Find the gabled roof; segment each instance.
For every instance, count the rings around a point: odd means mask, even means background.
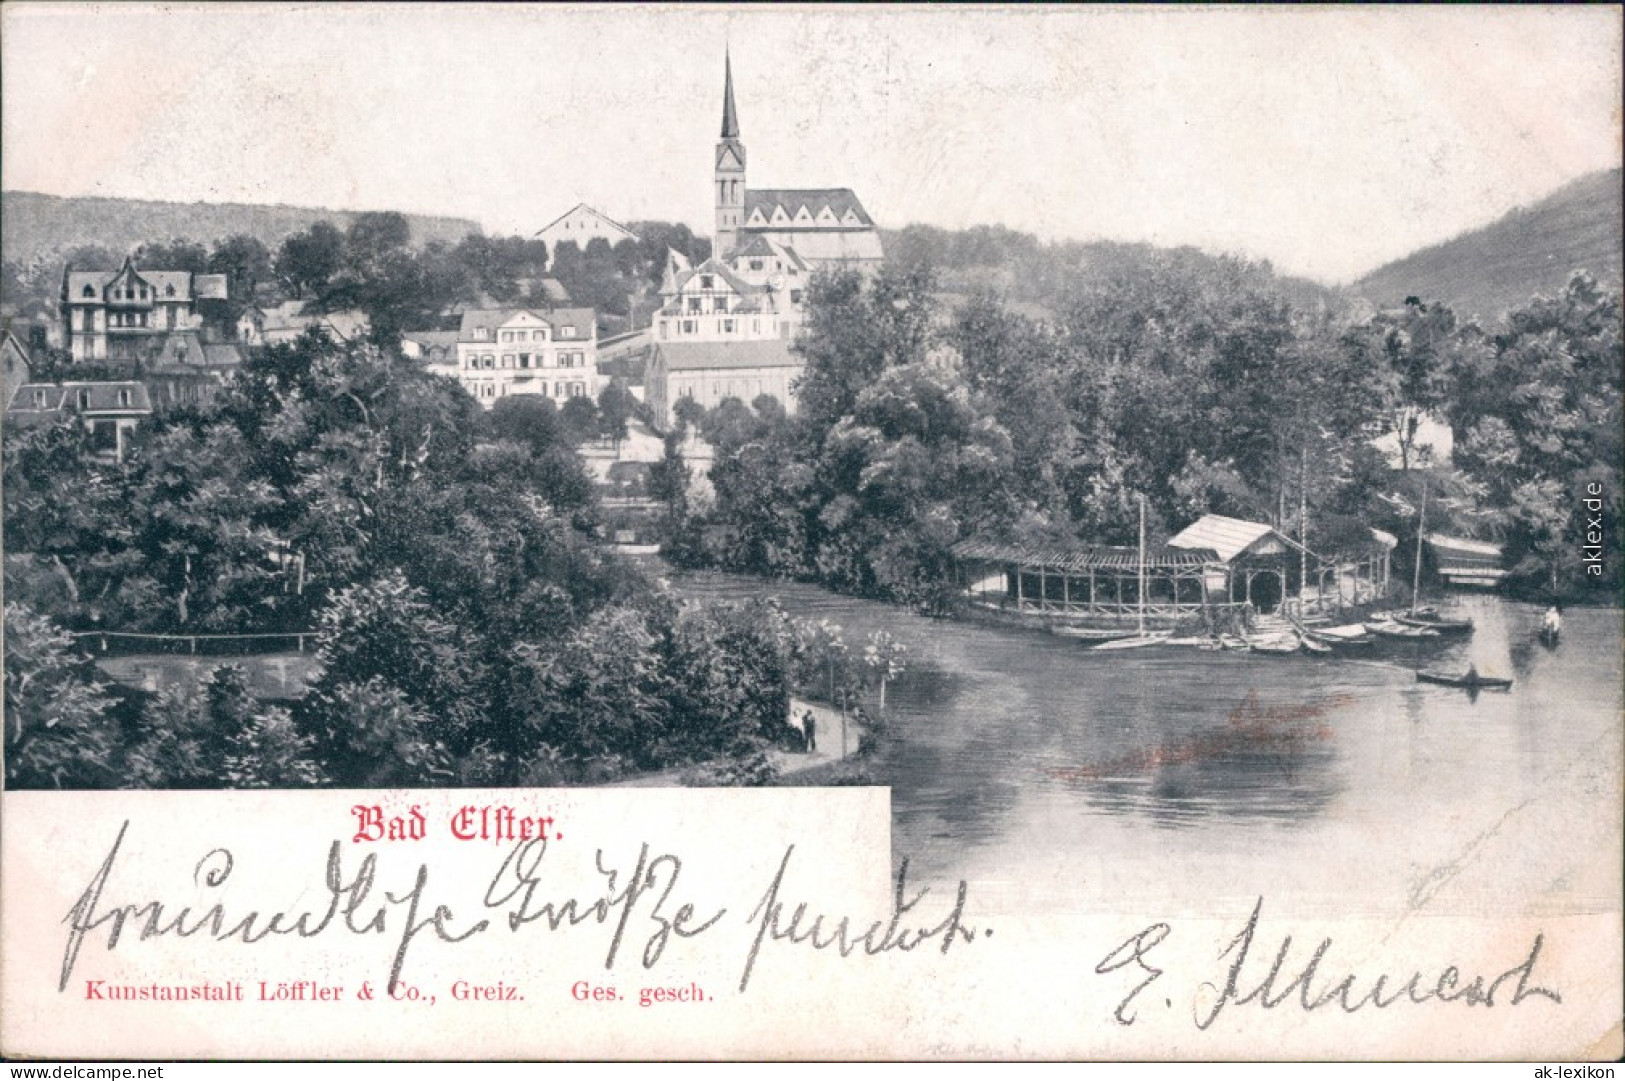
[[[798,270],[808,270],[808,263],[792,248],[787,247],[762,234],[753,234],[746,237],[728,257],[733,259],[746,258],[778,258]]]
[[[742,296],[750,296],[764,292],[765,287],[748,282],[742,278],[722,260],[714,256],[697,267],[680,272],[673,277],[670,292],[677,293],[698,275],[714,275],[723,279],[732,290]]]
[[[166,332],[158,342],[155,351],[155,365],[160,368],[176,366],[203,367],[209,362],[199,333],[194,329],[184,328]]]
[[[1210,549],[1223,561],[1228,562],[1271,535],[1295,549],[1301,546],[1266,524],[1208,514],[1167,541],[1170,547],[1189,549]]]
[[[773,227],[779,230],[796,228],[794,221],[803,208],[814,222],[825,209],[829,210],[840,223],[849,210],[856,216],[861,227],[873,227],[874,223],[853,191],[848,188],[828,188],[824,189],[746,189],[744,205],[745,231],[755,228],[748,223],[753,211],[760,210],[764,218],[770,222],[775,209],[783,209],[792,224]]]
[[[660,342],[655,345],[654,364],[663,363],[666,371],[733,370],[763,368],[804,367],[804,361],[790,351],[790,342],[783,339],[719,342]]]
[[[146,270],[136,267],[131,259],[126,258],[125,263],[115,270],[68,271],[66,275],[67,301],[82,304],[89,300],[106,301],[105,289],[127,270],[153,288],[154,300],[183,302],[195,299],[225,299],[228,295],[226,274],[193,274],[187,271],[165,270]],[[87,285],[93,289],[94,297],[86,298],[83,294]]]
[[[636,235],[629,229],[583,202],[576,205],[537,231],[535,235],[539,237],[567,218],[579,211],[583,211],[594,218],[613,229],[625,234],[627,238],[637,239]]]

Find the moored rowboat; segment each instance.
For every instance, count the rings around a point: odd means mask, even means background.
[[[1364,628],[1377,636],[1386,639],[1436,639],[1439,633],[1430,627],[1408,627],[1403,623],[1367,623]]]

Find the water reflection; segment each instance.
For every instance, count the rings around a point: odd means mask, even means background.
[[[1494,903],[1510,882],[1540,879],[1576,845],[1604,854],[1618,850],[1622,629],[1617,610],[1571,610],[1562,644],[1554,651],[1535,645],[1540,609],[1490,596],[1467,597],[1460,606],[1476,623],[1470,638],[1379,643],[1358,654],[1276,657],[1166,649],[1100,653],[1046,634],[921,618],[892,607],[837,597],[809,586],[773,585],[788,611],[841,622],[850,641],[884,627],[909,648],[909,669],[888,690],[893,744],[876,765],[877,782],[892,787],[895,852],[908,855],[921,875],[960,875],[1029,896],[1035,891],[1069,897],[1079,879],[1113,885],[1096,893],[1126,906],[1154,878],[1159,905],[1181,896],[1196,910],[1217,896],[1251,897],[1263,881],[1303,902],[1336,906],[1351,881],[1402,900],[1462,853],[1487,860],[1488,836],[1521,861],[1485,873],[1478,903]],[[1462,689],[1416,683],[1417,668],[1460,673],[1472,662],[1481,674],[1513,677],[1513,691],[1470,695]],[[719,598],[761,596],[763,583],[717,574],[679,578],[686,593]],[[1592,881],[1593,902],[1618,904],[1616,882]]]

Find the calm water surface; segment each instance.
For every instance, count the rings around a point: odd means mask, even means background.
[[[1328,657],[1276,657],[1163,648],[1099,653],[1049,634],[922,618],[897,608],[833,595],[815,587],[712,574],[684,574],[672,579],[689,596],[726,600],[775,594],[790,613],[837,621],[851,643],[884,628],[908,646],[908,670],[887,692],[894,743],[876,766],[876,781],[892,788],[894,859],[908,858],[921,880],[965,878],[988,904],[1063,907],[1085,898],[1093,909],[1179,913],[1268,894],[1272,905],[1301,911],[1410,910],[1460,914],[1618,911],[1621,891],[1622,612],[1571,609],[1561,646],[1549,651],[1534,640],[1540,609],[1490,596],[1464,596],[1459,605],[1477,624],[1470,639],[1381,645]],[[1512,691],[1477,693],[1416,683],[1417,667],[1460,672],[1471,660],[1482,673],[1513,677]]]

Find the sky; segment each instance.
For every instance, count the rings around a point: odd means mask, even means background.
[[[1320,8],[607,6],[10,4],[0,7],[0,183],[8,191],[409,211],[472,218],[488,232],[530,235],[581,200],[620,220],[673,219],[712,232],[710,169],[720,121],[724,48],[731,51],[750,187],[852,187],[881,226],[1000,224],[1055,239],[1143,241],[1239,253],[1318,280],[1338,283],[1532,202],[1579,175],[1621,165],[1621,16],[1619,7],[1328,7]]]

